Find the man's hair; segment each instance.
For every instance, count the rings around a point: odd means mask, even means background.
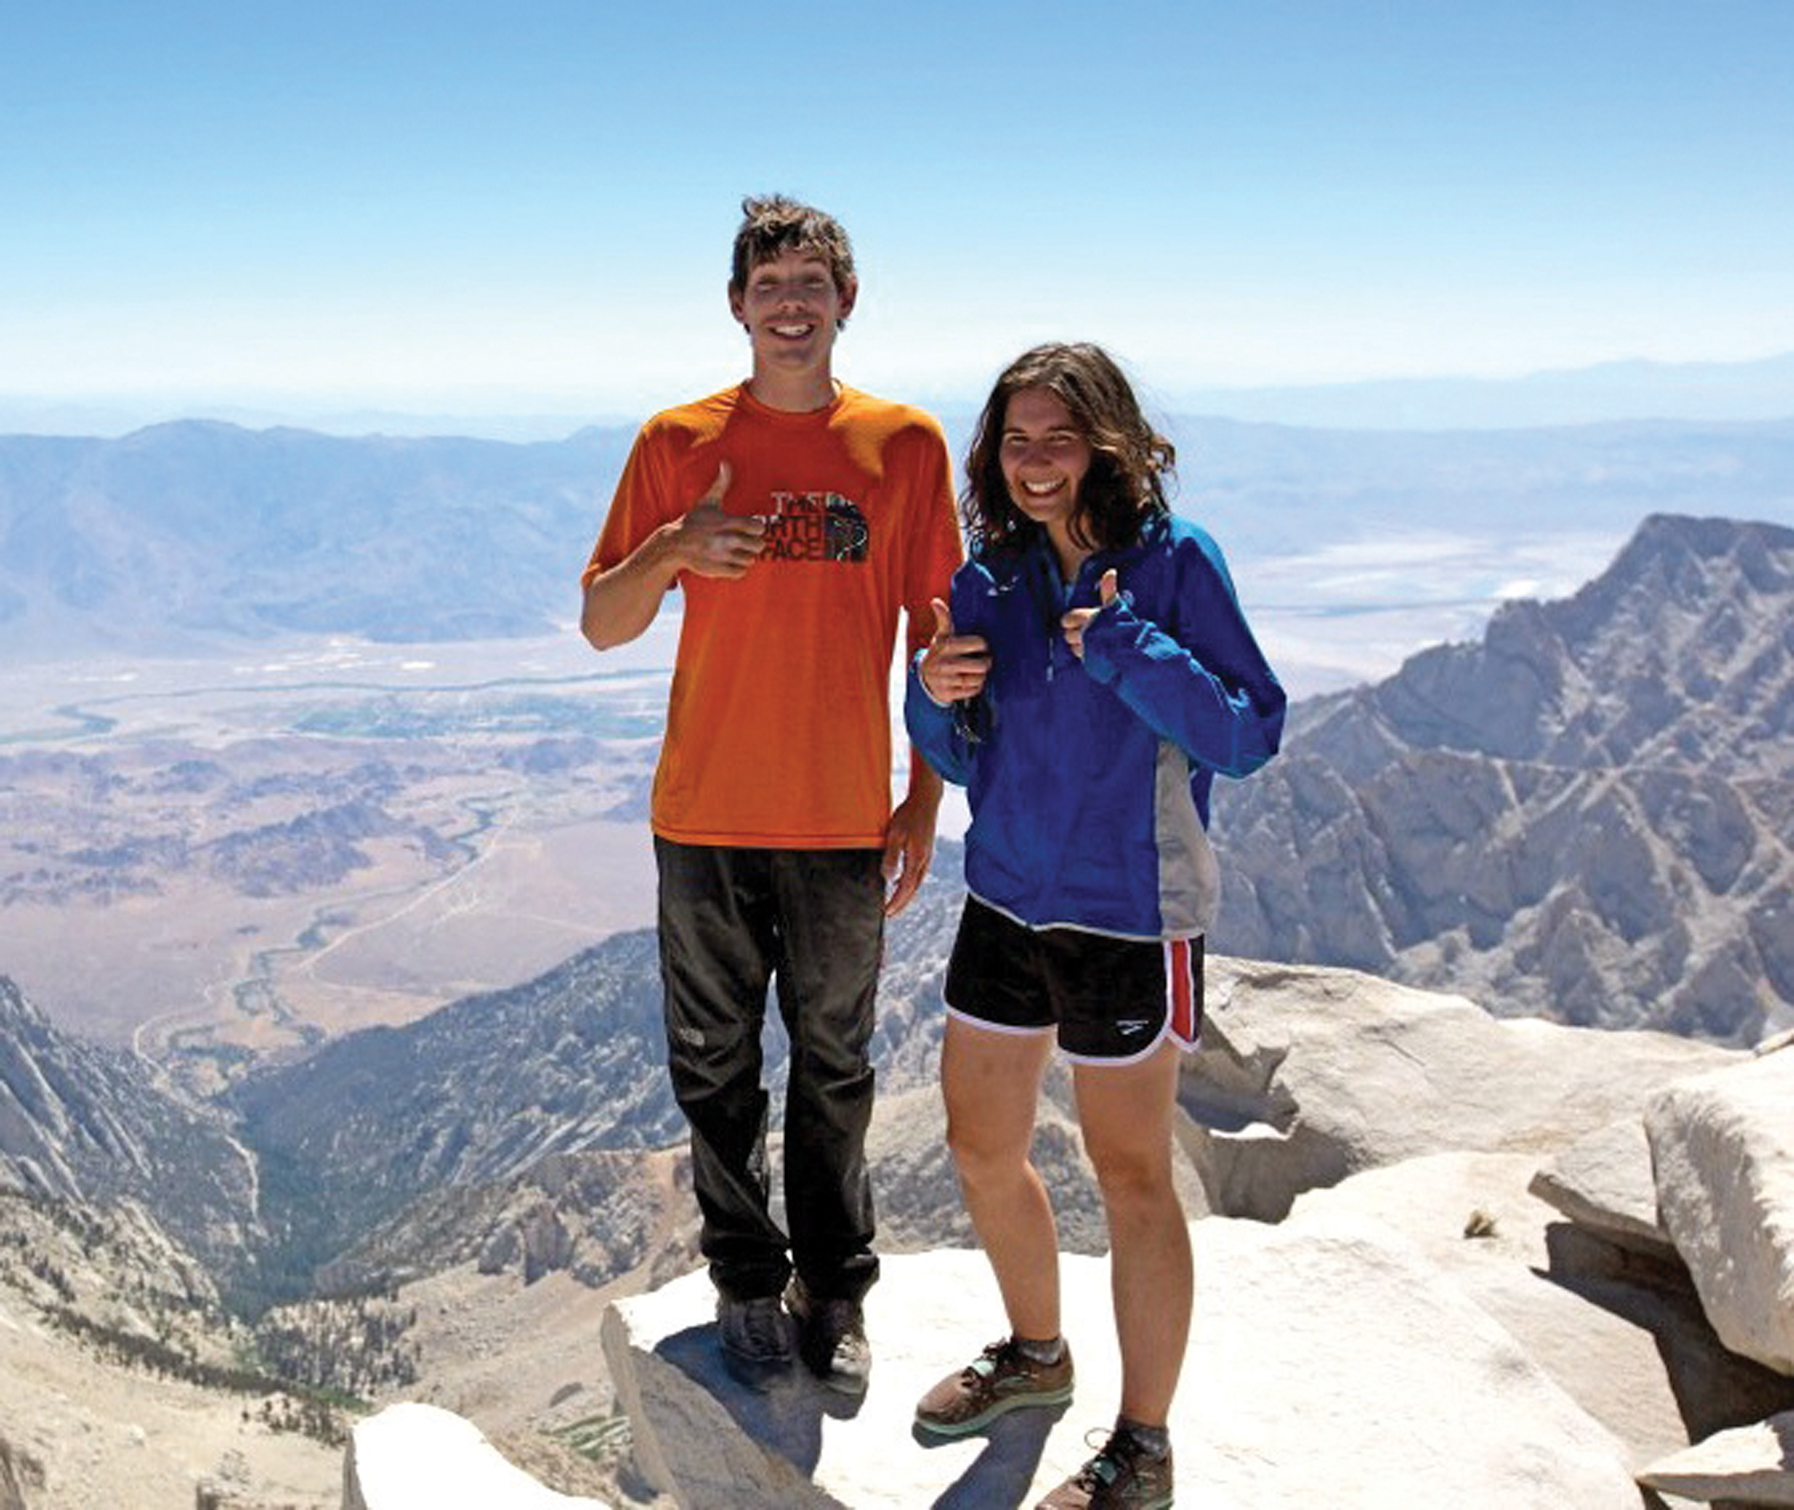
[[[1164,482],[1175,468],[1175,447],[1146,420],[1126,376],[1104,350],[1092,343],[1051,343],[1027,350],[1000,375],[981,413],[966,460],[966,485],[960,501],[967,535],[973,547],[985,549],[1020,542],[1037,526],[1011,500],[1001,463],[1001,442],[1011,397],[1034,387],[1050,391],[1063,402],[1077,431],[1091,446],[1091,463],[1079,485],[1069,531],[1085,547],[1108,549],[1135,543],[1148,518],[1169,513]]]
[[[750,275],[755,268],[790,251],[812,254],[827,263],[837,291],[844,295],[854,275],[853,253],[847,232],[833,216],[782,195],[745,198],[742,203],[743,219],[734,240],[730,286],[731,293],[739,297],[745,290]]]

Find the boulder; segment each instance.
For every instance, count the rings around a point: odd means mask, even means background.
[[[1658,1259],[1675,1257],[1675,1247],[1659,1222],[1650,1148],[1641,1116],[1626,1116],[1589,1133],[1547,1159],[1530,1183],[1531,1192],[1581,1226],[1618,1245]]]
[[[1298,1197],[1286,1226],[1352,1219],[1379,1221],[1398,1231],[1510,1334],[1540,1368],[1623,1443],[1633,1468],[1685,1447],[1692,1438],[1794,1406],[1794,1383],[1724,1349],[1711,1331],[1682,1264],[1647,1259],[1592,1239],[1571,1244],[1555,1210],[1530,1192],[1534,1156],[1454,1151],[1386,1166]]]
[[[1653,1464],[1639,1474],[1639,1482],[1651,1489],[1695,1500],[1739,1502],[1755,1506],[1794,1506],[1794,1412],[1788,1412],[1754,1425],[1724,1431]]]
[[[1667,1088],[1651,1101],[1644,1119],[1653,1156],[1659,1210],[1664,1224],[1691,1273],[1707,1315],[1725,1346],[1783,1373],[1794,1374],[1794,1051],[1783,1049]]]
[[[392,1405],[356,1424],[344,1460],[343,1510],[569,1510],[607,1510],[599,1500],[566,1496],[549,1489],[506,1460],[472,1423],[447,1410],[414,1401]]]
[[[1209,1510],[1279,1510],[1291,1504],[1326,1504],[1334,1510],[1405,1510],[1415,1504],[1450,1505],[1459,1510],[1638,1510],[1626,1447],[1587,1414],[1506,1333],[1397,1232],[1374,1222],[1317,1218],[1285,1229],[1212,1217],[1192,1224],[1198,1279],[1197,1321],[1172,1422],[1181,1479]],[[1061,1258],[1067,1334],[1078,1360],[1078,1397],[1063,1411],[1014,1413],[980,1436],[939,1443],[912,1432],[914,1399],[1004,1329],[994,1283],[981,1253],[954,1250],[888,1257],[866,1313],[876,1363],[868,1392],[857,1400],[827,1391],[798,1370],[757,1386],[730,1377],[717,1353],[711,1287],[701,1273],[614,1304],[605,1319],[604,1352],[634,1432],[638,1471],[681,1506],[763,1510],[1031,1504],[1088,1456],[1086,1435],[1110,1424],[1119,1394],[1106,1259],[1073,1255]]]
[[[1551,1152],[1625,1115],[1638,1115],[1651,1092],[1678,1079],[1749,1058],[1748,1054],[1658,1033],[1570,1028],[1536,1019],[1497,1019],[1464,998],[1421,991],[1347,970],[1218,959],[1211,961],[1204,1049],[1187,1063],[1180,1093],[1180,1140],[1203,1182],[1211,1208],[1221,1214],[1280,1221],[1300,1191],[1333,1184],[1360,1170],[1446,1149]]]

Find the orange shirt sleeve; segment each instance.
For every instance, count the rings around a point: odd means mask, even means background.
[[[619,480],[597,541],[581,576],[582,589],[598,576],[626,559],[652,532],[680,512],[672,483],[675,473],[669,465],[669,450],[676,437],[659,431],[665,428],[653,421],[638,433]]]

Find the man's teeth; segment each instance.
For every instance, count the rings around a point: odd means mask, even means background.
[[[808,334],[813,327],[808,324],[798,324],[796,325],[776,325],[772,328],[776,334],[786,337],[799,337]]]

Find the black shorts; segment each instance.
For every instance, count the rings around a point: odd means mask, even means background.
[[[951,1013],[992,1030],[1036,1034],[1057,1028],[1058,1043],[1069,1058],[1080,1061],[1127,1062],[1146,1057],[1168,1035],[1187,1051],[1196,1045],[1202,1016],[1203,940],[1126,940],[1069,927],[1030,929],[974,898],[967,898],[950,962],[944,994]]]

